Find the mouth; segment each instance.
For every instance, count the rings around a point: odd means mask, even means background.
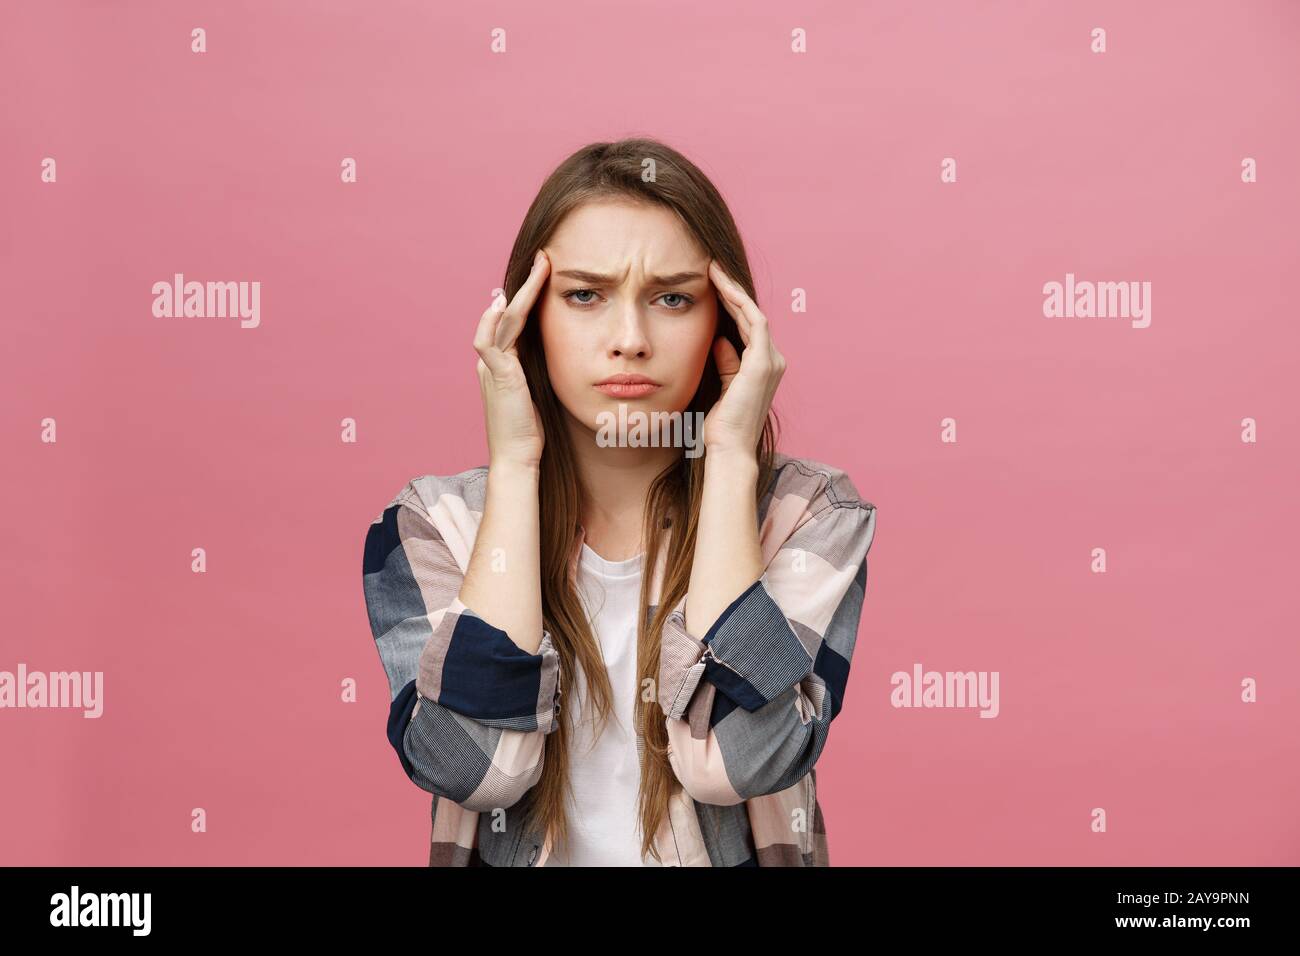
[[[628,384],[610,383],[593,386],[598,390],[612,397],[628,398],[641,397],[657,391],[661,386],[653,384]]]
[[[628,398],[641,397],[652,393],[662,388],[661,384],[644,375],[620,373],[609,377],[594,385],[594,388],[611,397]]]

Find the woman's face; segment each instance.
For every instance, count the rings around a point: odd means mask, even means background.
[[[628,412],[683,412],[698,388],[717,328],[717,299],[707,272],[710,258],[671,210],[656,205],[609,200],[585,204],[568,214],[543,248],[551,263],[538,314],[550,381],[558,399],[573,419],[594,432],[599,430],[602,411],[618,415],[620,402],[626,404]],[[619,373],[645,376],[659,387],[597,388],[598,384]]]

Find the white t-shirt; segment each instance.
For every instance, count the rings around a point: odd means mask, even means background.
[[[593,742],[593,714],[584,713],[586,686],[580,667],[575,684],[582,682],[583,701],[566,692],[565,705],[574,707],[574,731],[570,747],[570,776],[573,800],[568,809],[570,832],[568,849],[556,847],[553,863],[560,866],[662,866],[651,856],[640,856],[640,822],[637,802],[640,772],[633,719],[638,688],[636,682],[637,624],[644,553],[623,561],[607,561],[583,542],[578,568],[578,593],[587,608],[589,619],[605,660],[614,697],[614,707],[600,737]]]

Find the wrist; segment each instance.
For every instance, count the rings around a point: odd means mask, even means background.
[[[502,485],[535,484],[539,481],[540,471],[540,464],[519,460],[497,459],[489,462],[487,479],[489,486]]]
[[[752,449],[726,448],[711,448],[706,446],[705,457],[706,474],[711,467],[716,471],[738,472],[745,473],[752,471],[756,475],[758,467],[757,452]]]

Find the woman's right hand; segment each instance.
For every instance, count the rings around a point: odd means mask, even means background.
[[[530,395],[525,375],[519,360],[516,344],[530,313],[549,274],[549,259],[539,249],[529,276],[507,306],[504,294],[498,296],[481,317],[474,339],[474,346],[479,356],[477,367],[483,401],[490,461],[488,465],[513,464],[534,468],[539,466],[545,439],[540,414]]]

